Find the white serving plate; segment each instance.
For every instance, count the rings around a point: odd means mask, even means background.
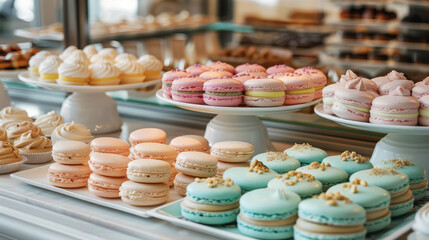
[[[46,165],[41,167],[36,168],[11,174],[10,176],[14,179],[30,185],[45,189],[72,197],[78,199],[102,206],[114,209],[135,215],[147,218],[151,216],[147,212],[151,210],[160,206],[161,205],[155,206],[141,207],[129,205],[123,202],[120,198],[114,199],[110,199],[98,197],[91,193],[87,188],[65,189],[52,186],[48,182],[47,174],[49,166],[50,165]],[[171,188],[169,199],[167,203],[183,198],[172,189]]]
[[[10,79],[14,79],[18,78],[18,75],[22,73],[27,71],[27,69],[11,69],[9,70],[0,70],[0,79],[3,78]]]

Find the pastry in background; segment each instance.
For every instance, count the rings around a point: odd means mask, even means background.
[[[266,72],[265,66],[264,68],[263,66],[256,64],[252,64],[246,63],[241,65],[240,65],[235,68],[235,73],[248,72]]]
[[[214,62],[212,62],[206,65],[209,67],[214,70],[221,70],[229,72],[232,74],[236,73],[235,72],[235,68],[231,65],[230,64],[218,61]]]
[[[107,61],[113,64],[115,64],[115,63],[114,59],[107,56],[103,56],[98,54],[93,55],[90,59],[90,61],[92,64],[103,61]]]
[[[67,57],[71,55],[71,53],[75,51],[76,50],[78,49],[74,46],[72,45],[68,47],[59,55],[60,59],[62,59],[64,61]]]
[[[15,124],[11,126],[7,129],[8,141],[12,143],[16,140],[20,138],[23,134],[29,131],[31,131],[31,136],[33,137],[44,136],[44,135],[41,129],[36,125],[30,122],[24,121],[25,122],[20,122]]]
[[[120,84],[134,84],[143,82],[145,79],[144,71],[145,71],[144,67],[136,61],[124,60],[121,61],[116,63],[115,67],[119,69],[120,75]]]
[[[90,61],[86,54],[82,51],[82,50],[78,49],[74,51],[63,61],[66,62],[80,62],[86,65],[89,65],[90,63]]]
[[[282,64],[283,65],[275,65],[270,67],[266,70],[267,74],[272,75],[281,73],[285,73],[289,72],[291,73],[295,71],[295,69],[286,65]]]
[[[118,55],[114,58],[114,59],[115,62],[119,62],[123,60],[130,61],[136,61],[138,60],[134,55],[126,53],[122,53]]]
[[[30,58],[29,63],[29,70],[30,74],[37,76],[39,76],[39,67],[42,62],[49,56],[51,55],[51,53],[47,51],[41,51],[39,52]]]
[[[68,140],[79,141],[89,144],[93,138],[93,137],[89,129],[83,125],[75,123],[76,122],[70,122],[68,123],[64,123],[55,128],[53,132],[52,131],[51,139],[54,144],[58,141]]]
[[[98,52],[98,55],[107,57],[111,59],[115,59],[119,54],[115,49],[111,48],[104,48]]]
[[[45,59],[39,66],[39,73],[40,77],[39,80],[43,82],[50,83],[56,83],[58,78],[59,78],[58,69],[60,65],[61,65],[63,61],[57,56],[49,56],[45,58]]]
[[[145,69],[144,74],[146,77],[146,81],[148,81],[157,80],[162,78],[161,74],[162,68],[163,70],[163,65],[161,61],[155,57],[151,55],[144,55],[139,58],[138,61]]]
[[[69,60],[71,61],[64,62],[59,66],[58,71],[59,77],[57,81],[58,84],[67,85],[88,85],[90,76],[90,72],[87,65],[83,62],[78,60]]]
[[[88,59],[89,59],[93,58],[91,57],[97,54],[98,52],[95,46],[93,45],[89,45],[83,48],[83,52],[86,54]]]
[[[54,111],[52,111],[48,113],[37,118],[34,123],[35,125],[39,126],[44,134],[50,136],[56,127],[64,123],[63,117]]]
[[[120,70],[112,64],[107,61],[102,61],[89,65],[90,77],[89,84],[92,85],[100,86],[109,85],[116,85],[120,83],[121,82],[120,75]]]
[[[33,120],[33,119],[29,117],[26,111],[19,108],[15,108],[10,106],[11,107],[6,107],[0,110],[0,120],[9,120],[24,121],[28,121],[32,122]]]
[[[188,72],[196,76],[198,76],[204,72],[211,70],[211,68],[207,66],[199,64],[195,64],[186,68],[186,72]]]

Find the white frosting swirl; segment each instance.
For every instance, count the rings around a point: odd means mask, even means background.
[[[422,206],[416,214],[413,226],[414,231],[416,231],[418,235],[421,234],[423,235],[421,239],[425,239],[424,236],[429,236],[429,227],[428,229],[429,223],[429,203],[426,203],[423,207]]]
[[[129,83],[142,82],[145,78],[143,74],[144,74],[145,68],[140,64],[136,61],[131,61],[123,60],[125,61],[118,62],[114,65],[119,69],[120,73],[121,83]],[[142,76],[132,76],[136,74],[140,75]]]
[[[99,55],[108,57],[112,59],[115,59],[117,55],[118,57],[118,53],[115,49],[111,48],[105,48],[101,50],[98,53]]]
[[[44,60],[49,56],[51,55],[51,53],[47,51],[40,51],[32,57],[30,58],[29,62],[29,66],[32,68],[39,68],[39,67]]]
[[[76,47],[72,45],[73,46],[70,46],[67,48],[59,55],[60,59],[62,59],[64,61],[70,54],[76,50],[78,49]]]
[[[25,122],[15,123],[17,124],[11,126],[7,129],[8,141],[13,141],[19,138],[20,136],[30,130],[34,138],[35,137],[40,136],[44,136],[44,135],[40,128],[36,125],[32,123],[24,121]]]
[[[133,61],[137,61],[137,59],[134,55],[126,53],[121,53],[123,54],[119,54],[114,60],[115,62],[119,62],[124,60]]]
[[[92,63],[96,63],[102,61],[107,61],[113,64],[115,63],[114,59],[107,56],[103,56],[98,54],[95,54],[95,55],[91,57],[90,62]]]
[[[29,130],[20,136],[20,138],[14,141],[14,146],[21,150],[23,150],[26,152],[30,151],[45,150],[51,150],[52,146],[52,144],[51,140],[50,140],[44,136],[34,136],[34,135],[31,130]]]
[[[159,60],[155,57],[151,55],[144,55],[139,58],[138,61],[147,71],[161,71],[163,67],[163,65],[160,60]]]
[[[90,45],[86,46],[83,50],[83,52],[87,55],[88,59],[92,59],[90,58],[98,53],[98,52],[95,46],[93,45]]]
[[[63,123],[64,123],[63,117],[55,112],[56,111],[52,111],[48,113],[37,118],[35,122],[34,123],[41,128],[42,132],[46,135],[51,135],[52,132],[55,128]]]
[[[84,125],[73,123],[75,122],[72,122],[68,123],[64,123],[54,129],[51,136],[52,142],[55,143],[58,141],[67,140],[81,141],[82,142],[89,143],[93,138],[93,137],[89,129],[87,129]]]
[[[59,66],[58,71],[59,75],[74,78],[84,78],[88,79],[90,75],[89,69],[88,69],[87,65],[79,61],[75,60],[71,61],[64,62]]]
[[[83,51],[78,49],[78,50],[73,51],[64,61],[65,62],[77,62],[75,61],[81,62],[89,66],[90,62],[87,56]]]
[[[89,66],[91,77],[90,84],[95,85],[110,85],[119,84],[120,80],[119,76],[121,74],[120,73],[119,69],[109,62],[107,61],[100,61],[102,62],[95,63]],[[98,79],[105,79],[102,81],[97,81],[95,80],[100,80]],[[108,79],[105,78],[110,78]]]
[[[7,141],[7,135],[6,131],[2,128],[0,128],[0,141]]]
[[[33,120],[33,119],[29,117],[26,111],[19,108],[8,107],[4,107],[0,112],[0,119],[9,119],[14,120],[27,121],[32,122]]]
[[[21,120],[7,119],[0,119],[0,128],[4,129],[6,132],[8,128],[18,123],[22,122]]]
[[[44,74],[56,74],[58,73],[58,69],[62,62],[62,60],[57,56],[49,56],[40,64],[39,69],[39,73]]]

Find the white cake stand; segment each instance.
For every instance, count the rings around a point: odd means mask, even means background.
[[[70,96],[66,98],[62,105],[60,114],[64,117],[65,122],[69,122],[74,121],[84,125],[90,129],[93,134],[100,134],[113,132],[121,129],[122,121],[119,116],[116,103],[113,99],[105,94],[104,92],[113,91],[125,90],[148,87],[160,83],[160,80],[134,84],[103,86],[82,86],[62,85],[50,83],[45,83],[38,81],[38,77],[32,76],[27,72],[19,74],[19,79],[27,83],[49,89],[67,92],[74,92]]]
[[[429,178],[429,127],[423,126],[409,126],[387,125],[355,121],[343,119],[333,115],[327,114],[323,109],[323,104],[319,104],[314,109],[317,114],[322,117],[336,122],[342,125],[353,128],[372,132],[385,133],[388,134],[377,143],[371,158],[371,163],[376,163],[385,160],[389,160],[395,158],[403,158],[408,159],[423,167],[427,170],[426,175]]]
[[[269,139],[266,127],[257,116],[264,115],[271,115],[297,111],[304,108],[318,103],[320,100],[313,101],[308,103],[297,105],[273,107],[223,107],[185,103],[176,101],[165,95],[162,89],[157,91],[156,96],[161,100],[187,110],[213,114],[218,114],[207,125],[205,133],[205,138],[209,141],[211,145],[217,142],[231,140],[248,142],[254,145],[255,149],[255,154],[261,153],[275,149]]]

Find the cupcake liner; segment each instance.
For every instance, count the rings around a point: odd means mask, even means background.
[[[31,153],[20,153],[21,156],[24,156],[29,160],[25,163],[30,164],[36,164],[48,162],[52,160],[52,151],[48,151],[50,152]]]
[[[6,164],[0,165],[0,174],[4,174],[9,173],[16,171],[21,167],[23,163],[27,162],[28,159],[24,156],[22,156],[22,160],[18,162]]]

